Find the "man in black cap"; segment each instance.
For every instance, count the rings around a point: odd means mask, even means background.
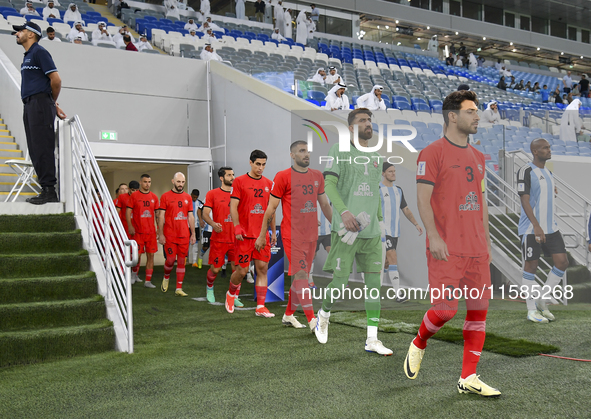
[[[55,188],[56,181],[56,172],[54,152],[55,146],[55,135],[54,122],[56,114],[61,119],[67,118],[56,102],[61,89],[61,79],[50,53],[38,43],[42,33],[40,28],[36,23],[28,22],[21,26],[12,26],[15,32],[17,44],[22,45],[25,50],[24,58],[21,68],[22,81],[21,86],[21,97],[24,104],[24,113],[23,118],[29,154],[37,175],[39,183],[42,187],[42,191],[38,196],[27,199],[30,203],[39,205],[49,202],[59,202]]]

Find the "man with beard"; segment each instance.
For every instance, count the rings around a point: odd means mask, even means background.
[[[177,266],[176,275],[177,281],[175,295],[184,297],[188,295],[181,289],[185,274],[185,266],[190,244],[195,244],[196,240],[195,231],[195,220],[193,214],[193,202],[190,195],[183,191],[185,184],[185,176],[179,172],[172,178],[173,188],[161,196],[158,217],[158,242],[164,246],[166,257],[164,268],[164,276],[161,288],[162,292],[168,292],[169,279],[176,259]]]
[[[288,275],[293,277],[286,310],[282,320],[283,325],[298,328],[306,328],[294,316],[298,303],[303,307],[311,332],[315,329],[317,323],[309,290],[305,294],[304,289],[308,289],[308,277],[314,258],[318,236],[317,221],[317,201],[328,220],[332,220],[332,211],[324,190],[324,179],[320,171],[309,168],[310,158],[307,142],[299,140],[290,145],[290,154],[294,164],[291,168],[278,172],[274,178],[269,205],[265,213],[265,220],[271,220],[277,208],[281,202],[283,213],[281,231],[285,253],[288,259],[289,267]],[[267,231],[265,222],[255,245],[257,251],[265,247]]]
[[[326,193],[333,206],[331,241],[332,245],[324,266],[323,270],[332,273],[333,277],[318,314],[318,321],[315,331],[318,341],[323,344],[327,343],[330,311],[335,302],[333,298],[333,289],[343,292],[352,271],[354,259],[357,264],[357,271],[363,273],[366,287],[365,307],[367,318],[367,338],[364,350],[382,355],[392,355],[392,351],[384,346],[377,338],[377,332],[381,307],[380,298],[380,276],[382,261],[382,243],[380,223],[383,219],[379,189],[381,170],[378,153],[361,151],[355,144],[354,131],[358,127],[358,145],[366,148],[373,135],[371,110],[362,108],[349,112],[348,119],[350,138],[349,151],[341,151],[338,143],[330,149],[329,156],[333,158],[327,163],[324,171]]]

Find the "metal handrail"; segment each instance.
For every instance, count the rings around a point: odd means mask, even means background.
[[[115,332],[119,341],[124,341],[123,350],[132,354],[134,344],[133,331],[132,295],[131,280],[131,267],[136,265],[138,260],[138,248],[135,240],[129,240],[108,189],[83,128],[79,117],[76,115],[63,123],[69,128],[69,138],[63,138],[60,160],[66,163],[59,166],[65,173],[61,174],[62,189],[68,210],[85,220],[88,234],[85,238],[85,247],[99,258],[102,277],[106,279],[106,289],[104,296],[108,308],[114,308],[116,318],[111,318],[115,324]]]

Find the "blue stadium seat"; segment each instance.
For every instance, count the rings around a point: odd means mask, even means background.
[[[394,124],[399,125],[411,125],[411,123],[409,121],[400,119],[395,119],[394,122]]]
[[[411,121],[411,125],[418,129],[419,128],[423,128],[428,129],[428,127],[426,123],[421,121]]]
[[[307,97],[308,99],[312,99],[318,101],[318,102],[323,101],[326,96],[323,92],[314,90],[309,90],[307,93]]]

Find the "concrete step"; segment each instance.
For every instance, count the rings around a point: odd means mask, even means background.
[[[14,150],[18,149],[18,145],[17,143],[13,141],[14,142],[0,142],[0,149],[3,149]]]
[[[12,148],[5,148],[4,145],[0,144],[0,157],[5,157],[9,159],[11,159],[15,157],[21,157],[22,155],[22,151],[15,148],[11,149]]]
[[[5,162],[8,160],[20,160],[24,161],[26,159],[15,153],[15,156],[10,156],[0,155],[0,164],[6,164]]]

